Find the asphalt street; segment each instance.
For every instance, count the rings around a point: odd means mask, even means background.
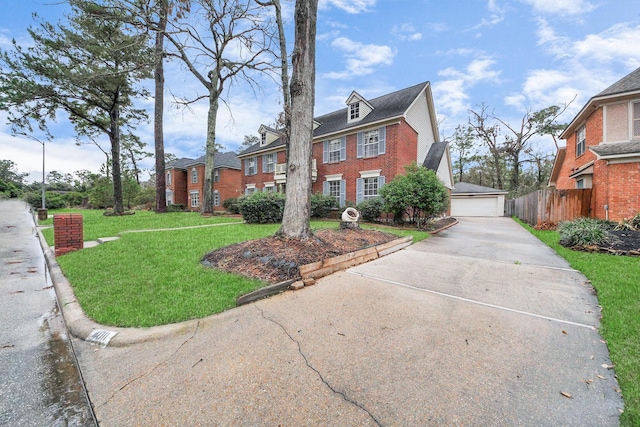
[[[62,317],[59,312],[53,287],[49,277],[33,218],[27,205],[21,200],[0,201],[0,412],[0,426],[96,426],[94,421]]]

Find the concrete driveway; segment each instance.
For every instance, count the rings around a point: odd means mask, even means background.
[[[101,348],[81,342],[76,343],[82,370],[101,426],[147,425],[382,426],[454,425],[477,426],[616,426],[622,405],[606,348],[597,332],[600,313],[592,288],[559,257],[509,218],[469,219],[434,237],[392,255],[322,279],[315,286],[283,294],[207,318],[180,336],[118,348]]]

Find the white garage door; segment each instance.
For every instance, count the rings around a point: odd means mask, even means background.
[[[473,196],[475,197],[452,197],[451,204],[451,216],[458,217],[472,216],[470,217],[480,216],[493,217],[498,216],[498,212],[502,212],[502,209],[498,209],[499,196],[481,197]]]

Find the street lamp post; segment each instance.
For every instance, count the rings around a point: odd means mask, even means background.
[[[42,145],[42,188],[41,201],[42,205],[40,209],[38,209],[38,220],[46,220],[47,218],[46,200],[45,195],[45,142],[31,135],[24,133],[20,133],[20,135],[24,136],[36,141]]]

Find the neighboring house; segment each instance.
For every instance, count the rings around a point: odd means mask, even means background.
[[[426,82],[369,100],[354,92],[346,100],[346,108],[315,118],[312,151],[312,191],[335,197],[341,207],[348,202],[357,203],[378,195],[379,188],[399,174],[404,173],[404,167],[415,161],[434,170],[447,188],[453,189],[453,180],[449,150],[446,143],[437,143],[438,131],[430,84]],[[277,130],[262,125],[259,130],[261,141],[237,155],[242,161],[242,186],[245,195],[256,191],[284,191],[286,184],[285,147]]]
[[[591,189],[591,217],[620,221],[640,213],[640,67],[590,99],[568,126],[559,138],[566,140],[566,146],[559,149],[554,164],[549,183],[557,189]]]
[[[200,211],[204,190],[205,155],[196,159],[184,158],[173,161],[166,166],[166,192],[167,204],[182,204],[192,211]],[[242,178],[240,169],[241,163],[234,152],[216,153],[214,157],[214,166],[213,189],[212,193],[214,210],[219,211],[224,210],[223,201],[229,198],[236,198],[242,195],[241,184]]]
[[[451,195],[451,216],[456,217],[489,217],[504,216],[505,201],[505,197],[508,192],[506,191],[464,182],[456,183]]]

